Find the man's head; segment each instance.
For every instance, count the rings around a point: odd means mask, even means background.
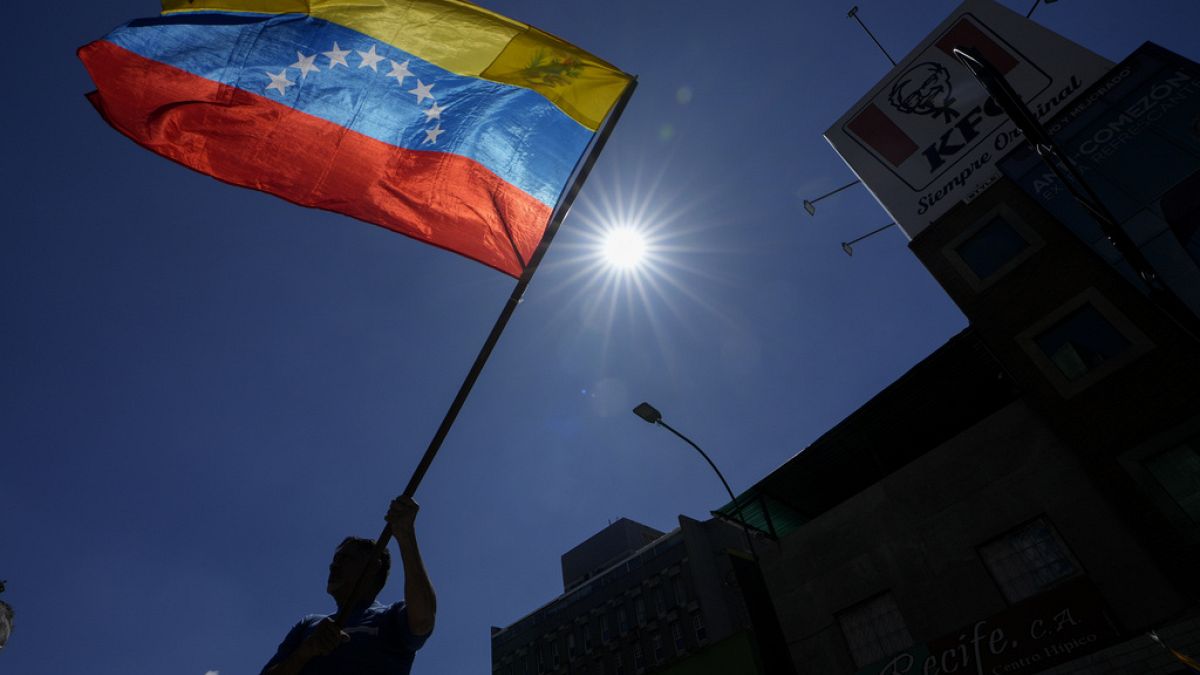
[[[390,554],[385,548],[379,557],[372,561],[375,544],[373,540],[357,537],[346,537],[336,549],[329,567],[329,574],[327,584],[327,592],[341,604],[349,601],[355,582],[368,564],[374,562],[375,571],[371,578],[364,579],[363,600],[368,601],[373,599],[385,585],[390,568]]]

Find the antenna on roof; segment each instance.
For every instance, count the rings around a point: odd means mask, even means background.
[[[893,66],[897,65],[897,63],[890,55],[887,51],[873,34],[866,26],[858,16],[859,7],[853,6],[848,13],[848,17],[855,19],[863,29],[867,33]]]

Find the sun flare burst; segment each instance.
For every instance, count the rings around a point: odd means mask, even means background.
[[[559,276],[550,294],[562,298],[556,320],[580,339],[599,338],[603,344],[595,358],[605,359],[610,342],[618,334],[638,333],[656,345],[657,359],[668,364],[675,358],[668,335],[678,321],[690,325],[713,320],[725,323],[731,320],[701,290],[718,279],[702,261],[718,253],[704,244],[710,230],[730,225],[723,215],[719,188],[697,196],[688,189],[693,184],[684,178],[667,179],[669,161],[663,161],[652,174],[645,170],[646,158],[634,158],[612,163],[609,173],[593,177],[572,213],[551,265]]]
[[[645,235],[636,228],[629,226],[618,226],[610,229],[605,233],[602,246],[602,253],[605,260],[610,266],[618,269],[629,270],[637,267],[646,259],[647,243]]]

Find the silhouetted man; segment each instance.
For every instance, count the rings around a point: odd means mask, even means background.
[[[390,504],[387,520],[399,549],[404,573],[404,601],[383,605],[373,600],[385,585],[391,558],[385,549],[381,558],[371,560],[375,541],[348,536],[338,547],[330,564],[327,591],[336,601],[339,612],[351,602],[350,594],[360,573],[370,565],[361,601],[347,614],[345,627],[339,631],[330,615],[308,615],[293,627],[262,671],[262,675],[408,675],[416,654],[435,627],[436,597],[420,556],[415,536],[414,523],[419,506],[409,497],[399,497]]]

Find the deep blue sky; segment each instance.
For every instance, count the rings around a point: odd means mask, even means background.
[[[299,615],[331,608],[323,586],[330,549],[347,532],[376,536],[389,499],[403,487],[514,282],[483,266],[365,224],[218,183],[142,150],[106,126],[81,96],[92,87],[73,50],[124,21],[158,12],[152,0],[15,4],[7,9],[3,244],[0,248],[3,328],[0,332],[0,572],[18,620],[0,671],[22,675],[255,673]],[[802,212],[800,200],[844,183],[852,176],[819,135],[890,68],[839,2],[579,1],[492,0],[486,6],[560,35],[640,76],[640,89],[420,491],[419,535],[440,599],[439,630],[416,661],[415,673],[488,673],[490,625],[507,625],[560,593],[559,555],[622,515],[668,531],[680,513],[699,518],[725,501],[720,484],[690,448],[629,414],[632,405],[648,399],[709,452],[736,489],[746,487],[791,456],[963,327],[965,321],[892,230],[843,255],[838,244],[888,221],[861,187],[821,203],[816,220]],[[1065,0],[1039,9],[1036,19],[1116,61],[1148,38],[1197,59],[1200,5],[1193,0]],[[590,261],[593,238],[614,211],[630,216],[659,242],[658,259],[639,292]],[[953,0],[860,1],[861,15],[898,59],[957,5]],[[401,594],[398,574],[383,595]],[[1008,0],[1022,14],[1032,2]]]

